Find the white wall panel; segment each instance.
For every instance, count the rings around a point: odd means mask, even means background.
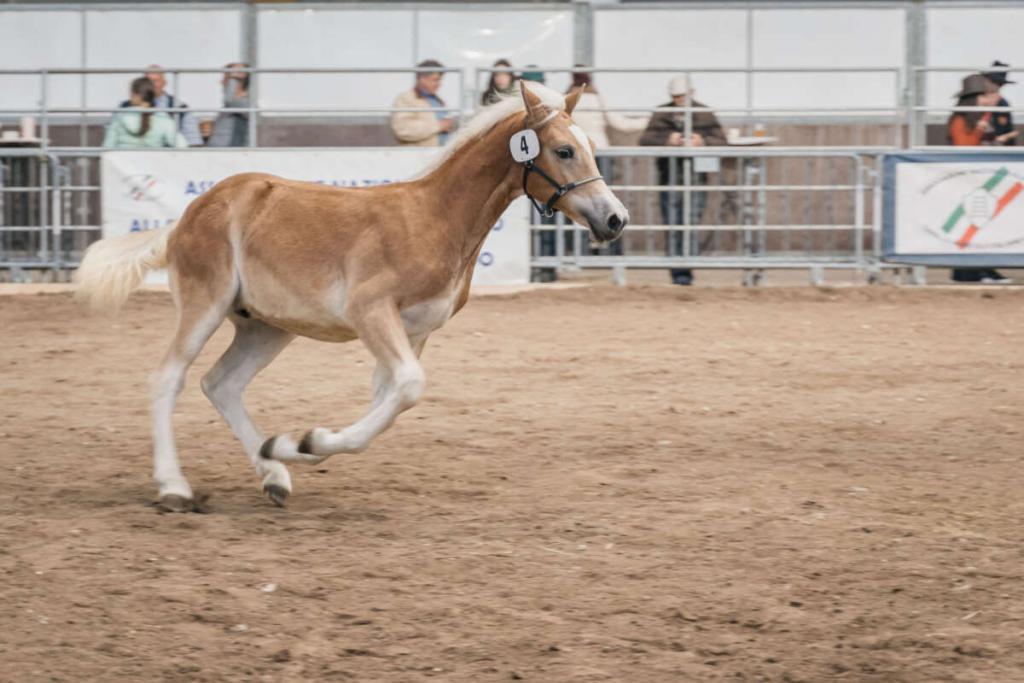
[[[597,10],[595,14],[595,67],[659,67],[670,68],[743,67],[746,62],[746,12],[741,10]],[[649,106],[667,102],[666,86],[672,74],[609,74],[595,75],[595,83],[608,106]],[[742,106],[744,101],[744,81],[741,76],[697,73],[692,76],[698,99],[719,106]]]
[[[118,68],[138,65],[140,69],[152,63],[175,67],[209,68],[221,66],[241,58],[241,12],[234,10],[116,10],[116,11],[86,11],[86,65],[91,68]],[[193,108],[222,106],[218,74],[182,75],[177,95]],[[88,83],[88,102],[91,107],[115,106],[128,97],[129,84],[136,74],[90,76]],[[167,86],[173,90],[173,81]]]
[[[931,8],[927,12],[928,30],[927,44],[929,64],[933,66],[986,66],[996,59],[1023,68],[1016,77],[1011,74],[1010,80],[1024,81],[1024,42],[1021,38],[1021,31],[1024,26],[1024,8]],[[959,90],[961,80],[967,73],[933,73],[926,78],[928,105],[951,105],[954,101],[952,95]],[[1011,103],[1024,105],[1024,87],[1016,84],[1006,86],[1002,92]],[[1024,115],[1018,114],[1017,118],[1024,121]]]
[[[417,61],[430,58],[437,59],[447,66],[468,68],[466,88],[471,88],[472,68],[489,67],[499,58],[508,59],[516,69],[531,64],[569,68],[573,63],[573,19],[571,11],[422,11],[419,15],[418,48]],[[547,80],[548,86],[564,91],[570,82],[568,74],[550,74]],[[457,101],[457,85],[454,79],[447,79],[441,94],[449,102]]]
[[[13,70],[18,69],[73,68],[80,66],[81,54],[81,26],[79,13],[70,11],[4,11],[0,5],[0,68]],[[0,108],[36,108],[41,98],[40,78],[29,76],[0,76]],[[80,77],[56,76],[50,79],[48,98],[51,106],[78,106],[80,95]]]
[[[274,68],[337,67],[412,67],[416,61],[413,52],[413,13],[407,10],[377,11],[325,9],[289,10],[264,10],[258,14],[258,46],[261,66]],[[397,93],[411,86],[414,78],[409,74],[373,74],[339,75],[319,74],[306,76],[267,75],[261,80],[259,94],[262,106],[371,107],[389,107]]]

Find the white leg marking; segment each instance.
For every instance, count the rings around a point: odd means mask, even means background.
[[[292,488],[290,475],[283,463],[261,457],[259,451],[265,439],[253,422],[243,403],[243,393],[252,379],[272,361],[295,338],[292,334],[258,321],[250,320],[237,320],[235,337],[227,350],[203,378],[201,382],[202,389],[238,439],[265,487],[273,485],[280,486],[290,493]]]
[[[206,343],[223,320],[225,312],[218,307],[211,307],[210,311],[191,326],[180,322],[174,338],[162,364],[152,377],[152,400],[151,405],[154,448],[154,478],[159,485],[159,496],[176,495],[188,499],[192,499],[192,491],[182,472],[176,450],[173,429],[173,412],[177,398],[183,388],[186,371]]]

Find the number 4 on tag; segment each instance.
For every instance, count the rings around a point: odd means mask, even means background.
[[[513,157],[516,162],[523,163],[531,160],[537,157],[540,152],[540,144],[536,132],[531,129],[525,129],[514,134],[510,140],[510,150]]]

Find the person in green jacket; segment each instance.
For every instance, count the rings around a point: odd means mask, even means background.
[[[128,149],[174,147],[187,147],[188,143],[179,131],[175,121],[171,116],[164,112],[146,111],[153,108],[155,99],[155,88],[150,78],[140,77],[131,82],[130,108],[115,114],[107,129],[102,147]]]

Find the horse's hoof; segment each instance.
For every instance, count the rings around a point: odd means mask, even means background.
[[[172,494],[168,494],[161,497],[157,505],[159,509],[165,512],[178,513],[192,512],[195,508],[195,504],[193,500],[180,495]]]
[[[268,484],[263,487],[263,489],[266,494],[275,505],[279,507],[285,507],[287,499],[290,495],[290,491],[284,487],[276,484]]]
[[[313,430],[310,430],[304,435],[297,448],[297,451],[302,454],[309,455],[316,455],[313,451]]]
[[[259,453],[262,458],[270,460],[274,459],[273,456],[274,443],[278,437],[274,436],[266,440],[261,447]]]

